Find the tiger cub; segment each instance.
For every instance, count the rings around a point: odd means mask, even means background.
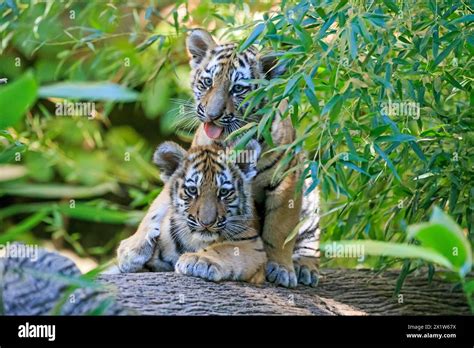
[[[298,183],[303,175],[308,176],[299,165],[304,162],[304,154],[297,150],[289,162],[281,148],[290,149],[296,137],[296,131],[292,124],[291,117],[281,117],[289,107],[286,100],[281,100],[269,127],[274,146],[269,146],[262,142],[262,155],[257,162],[257,174],[253,181],[253,195],[262,225],[261,235],[268,257],[266,271],[267,281],[286,287],[294,287],[299,283],[315,287],[319,280],[318,270],[320,229],[319,224],[319,195],[317,189],[311,190],[312,178],[305,179],[303,190],[298,187]],[[239,128],[249,126],[249,122],[259,122],[263,116],[260,110],[272,104],[276,106],[276,101],[262,99],[253,106],[247,95],[259,87],[254,81],[270,80],[278,77],[285,72],[285,63],[277,61],[275,53],[265,54],[252,45],[241,52],[237,43],[219,43],[204,29],[194,29],[189,32],[186,43],[190,56],[191,80],[196,112],[187,114],[200,122],[193,140],[193,145],[204,145],[217,141],[227,141],[228,135]],[[299,235],[290,240],[286,240],[296,227]],[[278,169],[289,174],[284,177],[277,175]]]
[[[257,174],[253,180],[252,193],[256,205],[261,226],[261,236],[267,255],[266,277],[268,281],[277,285],[294,288],[298,283],[315,287],[319,279],[318,271],[320,226],[319,225],[319,195],[317,189],[311,191],[312,179],[307,178],[302,191],[297,185],[302,175],[308,176],[299,165],[304,162],[304,156],[301,151],[288,162],[283,148],[290,148],[295,139],[296,132],[289,117],[282,117],[288,107],[283,99],[279,105],[272,122],[268,125],[275,148],[265,145],[262,141],[262,153],[257,164]],[[259,86],[249,81],[271,80],[279,77],[285,70],[284,64],[279,64],[274,53],[264,54],[255,47],[251,46],[240,52],[237,43],[217,43],[211,34],[202,29],[194,29],[189,32],[186,44],[190,56],[191,74],[191,83],[195,104],[195,113],[183,113],[199,123],[191,147],[209,145],[216,142],[225,142],[232,132],[253,122],[258,122],[262,116],[259,111],[269,103],[277,103],[263,99],[252,108],[246,97]],[[157,232],[155,226],[160,225],[170,205],[166,184],[161,194],[154,200],[135,233],[121,242],[117,252],[118,265],[121,272],[140,272],[151,257]],[[297,226],[299,234],[288,242],[287,238]],[[281,178],[276,174],[278,169],[289,174]],[[232,147],[232,142],[225,144]],[[310,192],[303,196],[302,192]]]
[[[265,280],[264,267],[266,259],[263,243],[258,233],[259,229],[258,221],[255,217],[251,187],[252,178],[256,175],[256,161],[260,151],[259,143],[253,140],[246,149],[247,160],[239,162],[226,157],[225,148],[218,143],[207,146],[199,146],[192,148],[187,152],[176,143],[166,142],[159,146],[154,155],[154,161],[160,169],[169,192],[169,206],[165,216],[161,219],[158,233],[154,243],[155,247],[152,258],[145,265],[151,271],[175,271],[180,274],[198,277],[211,281],[232,280],[260,283]]]

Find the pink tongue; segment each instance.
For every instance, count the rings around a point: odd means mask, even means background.
[[[206,122],[208,123],[204,123],[204,129],[208,137],[212,139],[218,139],[221,134],[223,129],[222,128],[217,126],[210,122]]]

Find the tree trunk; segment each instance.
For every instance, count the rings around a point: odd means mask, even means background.
[[[13,315],[37,315],[60,314],[67,315],[102,314],[114,315],[133,314],[162,315],[443,315],[464,315],[470,313],[464,296],[459,290],[453,291],[453,284],[434,279],[430,285],[425,274],[408,276],[399,296],[393,296],[398,272],[391,271],[378,275],[371,270],[324,269],[318,289],[300,286],[296,289],[287,289],[267,284],[260,286],[234,282],[213,283],[196,278],[167,273],[103,274],[94,281],[80,278],[81,274],[72,261],[58,254],[39,249],[38,255],[26,257],[0,257],[0,314]],[[6,249],[7,253],[18,250],[20,244],[12,244]]]
[[[103,275],[98,279],[104,283],[116,286],[118,302],[126,307],[135,309],[139,313],[150,315],[466,315],[470,313],[463,292],[453,291],[453,284],[434,279],[429,285],[426,275],[407,277],[399,296],[393,295],[398,272],[390,271],[377,276],[374,271],[364,270],[329,269],[322,272],[322,278],[317,288],[311,288],[300,286],[296,289],[287,289],[270,285],[258,286],[234,282],[223,282],[218,284],[191,277],[183,276],[172,273],[151,273]]]

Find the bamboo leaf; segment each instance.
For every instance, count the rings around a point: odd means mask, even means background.
[[[139,95],[138,93],[120,85],[108,82],[61,82],[54,84],[40,87],[38,94],[40,98],[62,98],[79,100],[100,101],[129,102],[137,101]]]
[[[238,48],[239,53],[242,52],[253,44],[257,39],[263,32],[265,28],[265,24],[263,23],[258,23],[260,24],[256,25],[254,29],[246,40],[240,45],[239,50]]]
[[[454,41],[435,58],[433,65],[433,67],[435,67],[441,63],[460,43],[462,41],[459,39],[457,39]]]
[[[28,72],[23,75],[17,80],[6,86],[0,86],[0,129],[14,125],[20,121],[20,120],[35,102],[37,97],[37,85],[32,73],[33,72]]]

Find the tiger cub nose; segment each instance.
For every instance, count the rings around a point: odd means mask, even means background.
[[[222,111],[214,112],[208,111],[207,115],[211,121],[215,121],[221,117],[222,117],[223,113]]]
[[[207,228],[208,228],[212,226],[216,223],[216,219],[203,219],[205,220],[200,219],[199,222],[200,223],[202,227]]]

